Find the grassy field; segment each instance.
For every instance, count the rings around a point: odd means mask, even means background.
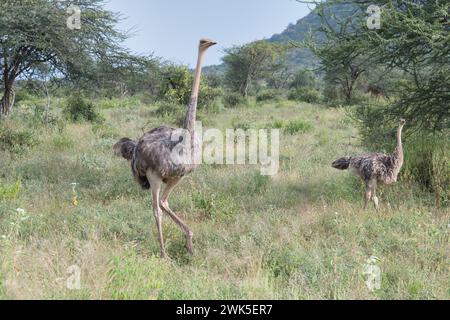
[[[402,181],[391,187],[380,189],[381,211],[362,210],[362,183],[348,173],[332,169],[329,163],[337,157],[363,151],[357,132],[343,110],[282,101],[243,109],[226,109],[203,117],[206,127],[243,128],[278,126],[283,121],[287,128],[281,137],[281,167],[278,175],[271,177],[259,176],[259,168],[252,166],[202,166],[176,189],[171,199],[172,208],[182,216],[194,231],[194,257],[187,255],[184,248],[184,237],[168,217],[163,220],[169,260],[160,260],[150,193],[142,190],[133,182],[128,163],[112,155],[111,145],[122,136],[137,137],[145,130],[170,121],[169,117],[155,117],[155,107],[142,104],[132,107],[102,109],[103,124],[68,124],[57,121],[53,127],[31,126],[26,120],[26,108],[19,108],[6,125],[16,130],[32,130],[40,144],[18,152],[0,151],[0,220],[0,298],[11,299],[250,299],[450,299],[449,244],[450,213],[447,209],[436,209],[432,195]],[[381,270],[381,288],[372,292],[366,286],[363,270],[370,256],[376,256]],[[81,289],[67,289],[68,268],[74,265],[81,269]]]

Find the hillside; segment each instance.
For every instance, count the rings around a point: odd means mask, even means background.
[[[273,35],[266,40],[273,42],[286,43],[292,43],[304,41],[311,32],[313,34],[315,39],[320,42],[322,37],[318,30],[322,20],[314,9],[308,15],[298,20],[295,24],[293,23],[289,24],[287,28],[280,33]],[[314,56],[309,49],[303,48],[294,48],[290,53],[288,61],[293,68],[313,68],[317,65],[318,61]],[[335,26],[335,19],[342,19],[354,13],[356,8],[354,4],[340,4],[333,6],[325,12],[325,15],[332,26]],[[205,68],[205,72],[222,72],[226,69],[222,63],[221,65],[209,66]]]

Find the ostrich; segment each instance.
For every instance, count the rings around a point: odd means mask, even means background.
[[[366,209],[369,201],[373,201],[376,210],[379,211],[379,200],[376,195],[376,189],[378,184],[384,184],[388,185],[396,182],[399,173],[403,164],[403,160],[402,131],[406,121],[401,118],[397,133],[397,144],[393,154],[392,155],[388,155],[380,153],[371,153],[353,157],[344,157],[337,160],[332,163],[333,167],[340,170],[346,170],[349,168],[365,182],[366,186],[364,197],[364,209]]]
[[[193,255],[193,247],[192,243],[193,233],[187,225],[169,207],[168,200],[171,193],[184,177],[195,169],[196,165],[191,161],[177,161],[174,153],[194,156],[194,150],[198,140],[195,136],[194,128],[196,119],[197,104],[201,77],[201,71],[204,55],[208,48],[217,43],[209,39],[200,39],[198,58],[191,97],[184,123],[185,136],[179,136],[180,129],[163,126],[156,128],[146,133],[138,140],[123,138],[113,146],[115,154],[123,157],[131,162],[132,173],[137,183],[144,189],[151,189],[153,213],[155,217],[160,246],[161,258],[166,257],[162,227],[162,214],[163,210],[182,230],[186,237],[186,247],[189,253]],[[167,185],[160,198],[160,192],[163,184]],[[190,141],[185,138],[190,136]]]

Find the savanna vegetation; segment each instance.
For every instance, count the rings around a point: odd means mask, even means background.
[[[275,128],[281,130],[280,169],[276,176],[262,176],[257,166],[203,165],[174,191],[171,204],[194,231],[195,256],[186,254],[182,232],[168,219],[163,220],[169,259],[161,260],[149,192],[140,189],[133,180],[127,163],[113,156],[111,147],[121,137],[139,137],[147,130],[163,124],[179,126],[183,120],[193,80],[192,70],[155,56],[135,56],[120,46],[126,36],[116,30],[117,14],[106,11],[101,0],[82,0],[81,30],[66,28],[66,2],[49,0],[5,1],[0,4],[0,241],[0,299],[440,299],[450,299],[448,252],[450,218],[449,201],[450,165],[449,112],[450,108],[448,3],[441,1],[398,5],[393,1],[373,1],[384,9],[381,30],[367,30],[364,0],[351,5],[333,2],[317,3],[316,10],[304,19],[314,27],[310,38],[298,38],[292,25],[280,36],[226,49],[222,66],[206,68],[201,87],[198,118],[206,128],[231,129]],[[352,174],[335,171],[330,165],[335,158],[371,151],[392,152],[395,145],[395,126],[400,116],[407,119],[404,146],[406,159],[397,184],[380,189],[381,211],[362,210],[363,183]],[[381,288],[369,291],[365,270],[368,264],[381,268]],[[73,275],[73,265],[80,273],[80,289],[66,285]],[[298,63],[300,46],[303,58],[314,59],[314,67],[306,68],[304,63]]]

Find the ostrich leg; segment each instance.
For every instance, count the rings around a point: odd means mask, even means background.
[[[180,219],[170,208],[168,203],[168,199],[170,195],[174,189],[179,183],[182,179],[180,178],[169,181],[163,193],[160,204],[162,209],[166,212],[175,223],[182,229],[186,236],[186,247],[189,253],[193,255],[193,242],[192,244],[193,233],[183,220]]]
[[[364,210],[366,210],[369,202],[372,201],[373,201],[374,204],[376,209],[378,210],[378,199],[375,194],[376,190],[377,183],[376,180],[372,179],[366,182],[366,189],[364,197]]]
[[[153,201],[152,204],[157,227],[159,240],[160,244],[160,252],[161,258],[165,258],[166,254],[164,244],[163,232],[162,227],[162,212],[159,203],[159,199],[161,187],[161,180],[153,175],[151,174],[147,174],[148,179],[150,183],[151,187]]]
[[[364,196],[364,210],[368,209],[367,208],[368,202],[371,200],[372,196],[372,192],[371,188],[367,186],[366,189]]]
[[[376,197],[376,192],[377,184],[375,183],[372,188],[372,200],[374,204],[376,211],[379,211],[379,200],[377,196]]]

